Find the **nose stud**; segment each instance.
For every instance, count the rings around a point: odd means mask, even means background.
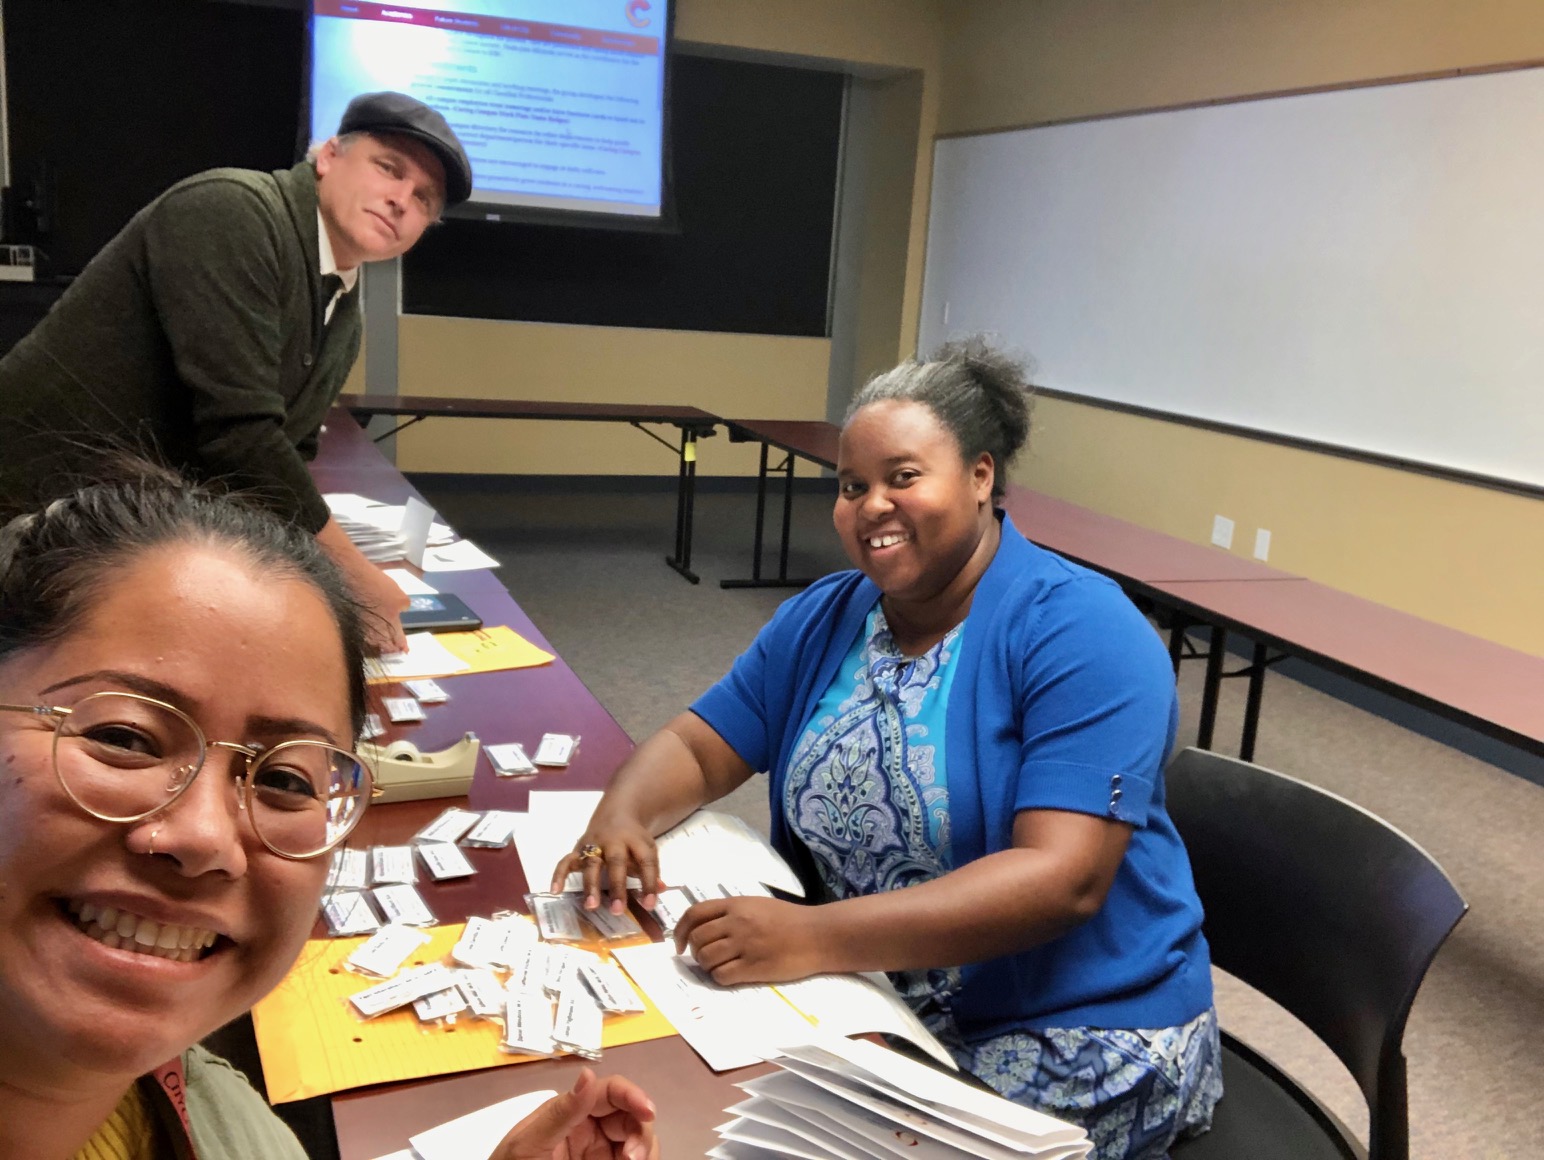
[[[154,842],[159,832],[160,827],[158,826],[151,833],[147,842],[147,848],[148,852],[151,856],[155,856]]]

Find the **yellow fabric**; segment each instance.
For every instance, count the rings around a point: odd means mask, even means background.
[[[457,673],[439,674],[425,674],[440,677],[540,666],[552,662],[555,658],[506,626],[495,626],[472,631],[436,633],[437,641],[469,667]],[[372,678],[372,684],[393,683],[397,678]]]
[[[74,1160],[156,1160],[156,1135],[154,1123],[137,1084],[130,1088],[108,1119],[75,1155]]]
[[[344,969],[341,964],[365,938],[310,940],[286,979],[251,1012],[269,1097],[274,1104],[366,1086],[519,1063],[536,1057],[501,1052],[502,1028],[493,1022],[463,1016],[451,1028],[422,1026],[410,1006],[367,1020],[360,1019],[346,998],[377,982]],[[675,1035],[674,1028],[644,995],[644,1013],[605,1016],[602,1046],[611,1047]],[[445,959],[461,935],[464,923],[427,929],[431,939],[404,964],[404,969]],[[589,950],[604,954],[606,946],[599,940],[583,944]],[[648,941],[640,935],[630,943]]]

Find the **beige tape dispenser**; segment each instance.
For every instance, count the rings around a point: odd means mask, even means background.
[[[359,752],[376,769],[376,781],[382,792],[376,800],[383,803],[466,796],[473,779],[481,744],[475,733],[467,732],[461,740],[438,752],[423,753],[409,741],[395,741],[381,748],[365,741],[359,745]]]

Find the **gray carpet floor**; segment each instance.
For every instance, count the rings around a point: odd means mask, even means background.
[[[1413,1158],[1544,1158],[1544,1122],[1535,1105],[1544,1066],[1544,788],[1275,673],[1268,679],[1256,761],[1331,789],[1387,819],[1425,847],[1453,877],[1472,908],[1434,963],[1414,1007],[1406,1038]],[[718,579],[749,575],[753,496],[707,493],[699,499],[694,562],[704,582],[691,586],[662,562],[671,544],[673,493],[606,491],[530,493],[489,480],[429,478],[418,483],[447,520],[502,561],[504,583],[583,680],[636,740],[655,730],[722,674],[788,592],[775,590],[721,590]],[[1334,1056],[1292,1018],[1238,982],[1218,975],[1218,1004],[1223,1024],[1295,1076],[1365,1138],[1366,1111],[1358,1090]],[[801,496],[796,506],[791,573],[812,576],[845,566],[824,496]],[[1181,675],[1181,745],[1194,740],[1201,664],[1188,663]],[[1242,713],[1243,688],[1227,688],[1218,727],[1219,750],[1232,753]],[[765,830],[768,805],[754,782],[726,804]]]

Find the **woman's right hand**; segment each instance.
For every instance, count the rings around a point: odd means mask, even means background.
[[[575,850],[564,857],[555,868],[551,888],[552,893],[562,893],[569,874],[576,870],[582,874],[583,906],[589,911],[601,906],[601,891],[607,891],[611,913],[622,914],[627,906],[627,878],[633,874],[641,884],[640,903],[647,911],[655,906],[657,893],[665,887],[659,878],[657,846],[648,828],[634,818],[604,816],[604,803],[594,816]]]

